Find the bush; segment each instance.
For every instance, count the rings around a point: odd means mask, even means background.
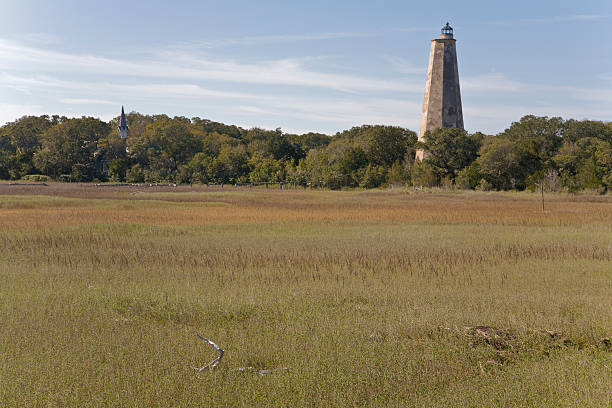
[[[488,182],[486,179],[482,178],[479,183],[477,189],[481,191],[489,191],[493,190],[494,187],[492,183]]]
[[[108,162],[108,167],[110,179],[117,182],[121,182],[125,181],[126,173],[129,167],[130,160],[126,158],[117,158]]]
[[[420,187],[433,187],[438,185],[438,179],[431,165],[423,161],[416,161],[413,166],[411,174],[412,185]]]
[[[370,164],[366,168],[363,176],[360,181],[359,186],[363,188],[375,188],[380,186],[385,181],[386,177],[386,169],[382,166],[375,166]]]
[[[388,180],[390,184],[394,184],[403,185],[407,184],[410,178],[410,173],[406,164],[396,160],[393,164],[388,174]]]
[[[49,176],[37,174],[33,174],[29,175],[26,175],[21,178],[26,181],[39,182],[48,182],[52,179]]]
[[[470,182],[470,178],[468,172],[468,168],[465,168],[460,171],[459,172],[455,180],[456,187],[463,190],[471,190],[472,186]]]
[[[140,183],[144,182],[144,174],[142,168],[139,164],[136,164],[128,169],[126,172],[125,180],[128,182],[133,183]]]

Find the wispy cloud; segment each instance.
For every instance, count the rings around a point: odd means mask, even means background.
[[[57,35],[48,33],[31,33],[27,34],[20,34],[16,39],[20,41],[37,45],[50,45],[59,43],[60,39]]]
[[[239,60],[225,59],[192,51],[188,48],[167,48],[139,55],[139,60],[63,52],[33,43],[0,38],[0,86],[25,102],[20,105],[0,94],[0,124],[26,114],[95,115],[107,119],[116,115],[111,105],[130,104],[143,112],[142,106],[168,113],[176,106],[177,114],[206,116],[214,114],[213,119],[235,123],[244,127],[311,123],[309,130],[318,130],[330,133],[362,123],[378,123],[396,125],[417,129],[425,81],[425,66],[414,65],[407,59],[387,55],[384,59],[395,71],[395,75],[379,77],[355,74],[351,67],[332,66],[334,59],[326,57],[288,58],[265,60]],[[502,72],[461,76],[466,124],[473,129],[495,132],[500,123],[507,124],[526,113],[596,118],[610,116],[600,107],[612,105],[612,88],[606,79],[611,79],[609,73],[601,76],[603,86],[591,88],[549,84],[529,84]],[[494,96],[492,105],[477,105],[483,95]],[[549,104],[543,105],[541,95],[555,95]],[[34,99],[30,95],[36,95],[35,104],[26,103]],[[517,100],[526,101],[523,106]]]
[[[488,73],[484,74],[464,77],[460,79],[462,91],[471,92],[476,92],[480,93],[485,92],[493,92],[497,93],[504,92],[528,92],[534,88],[519,81],[514,80],[502,73]]]
[[[431,25],[433,26],[423,27],[405,27],[395,28],[394,31],[405,32],[435,32],[435,31],[440,29],[441,25],[440,27]]]
[[[533,18],[528,18],[509,20],[491,21],[486,24],[501,25],[527,24],[534,23],[554,23],[567,22],[590,21],[594,21],[607,19],[611,16],[606,15],[590,14],[573,14],[575,15],[557,16],[552,16]]]
[[[364,32],[330,32],[328,33],[315,33],[292,35],[279,35],[257,36],[252,36],[236,38],[211,39],[179,44],[177,45],[189,49],[197,48],[212,49],[217,48],[241,46],[247,46],[264,45],[284,43],[313,41],[345,39],[373,37],[379,34]]]
[[[401,74],[406,74],[410,75],[415,74],[424,75],[425,70],[423,66],[419,66],[415,64],[411,61],[400,57],[388,55],[384,56],[384,58],[390,65],[395,71]]]
[[[77,98],[61,98],[57,101],[69,105],[112,105],[117,106],[120,104],[116,101],[107,100],[99,99]]]
[[[383,79],[328,73],[307,69],[301,59],[282,59],[247,63],[196,56],[188,52],[169,50],[161,51],[140,62],[136,62],[89,55],[81,55],[58,52],[28,46],[0,38],[0,69],[19,70],[28,69],[28,66],[44,67],[47,72],[53,72],[102,75],[110,75],[126,77],[180,79],[224,81],[242,83],[280,85],[326,88],[350,92],[389,91],[417,92],[421,87],[401,80]]]

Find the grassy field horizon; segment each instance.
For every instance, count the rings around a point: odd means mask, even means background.
[[[612,196],[547,194],[545,212],[541,211],[539,195],[531,193],[433,192],[401,190],[350,191],[217,189],[183,186],[169,188],[50,184],[46,186],[0,186],[0,396],[0,406],[407,406],[608,407],[612,402],[612,311]],[[196,331],[216,342],[227,352],[215,371],[194,372],[217,356],[213,348],[196,338]],[[277,370],[263,377],[242,367]]]

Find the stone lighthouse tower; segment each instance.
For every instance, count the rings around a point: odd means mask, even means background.
[[[421,120],[418,137],[418,141],[424,141],[424,132],[442,127],[449,127],[464,128],[458,70],[456,47],[456,41],[453,37],[453,30],[448,21],[442,29],[440,38],[432,40],[429,61]],[[423,160],[425,152],[419,149],[416,154],[417,160]]]

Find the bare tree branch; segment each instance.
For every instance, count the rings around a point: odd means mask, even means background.
[[[217,358],[215,359],[210,363],[200,368],[193,367],[196,371],[201,372],[205,370],[211,370],[215,368],[219,363],[223,357],[225,351],[219,346],[215,343],[207,338],[202,337],[202,336],[197,333],[196,334],[196,335],[199,339],[204,341],[212,346],[217,350],[218,354],[219,354]]]
[[[288,367],[284,367],[269,369],[257,369],[253,367],[249,366],[250,367],[242,367],[235,370],[235,371],[246,372],[250,372],[255,373],[263,377],[263,376],[275,373],[275,372],[284,371],[288,371],[289,369]]]

